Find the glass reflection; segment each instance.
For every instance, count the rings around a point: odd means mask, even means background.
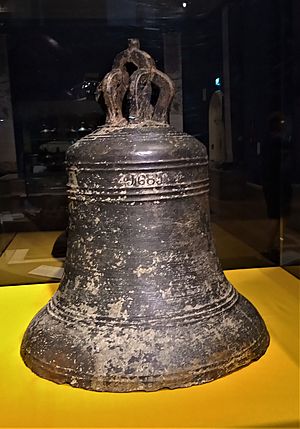
[[[113,54],[126,47],[128,38],[139,37],[144,49],[157,58],[157,66],[171,76],[176,86],[176,95],[169,115],[172,125],[193,135],[207,146],[210,161],[211,215],[216,246],[224,268],[232,268],[283,265],[296,272],[299,268],[300,242],[299,150],[300,128],[298,87],[299,63],[297,48],[300,38],[299,24],[300,8],[298,0],[286,2],[243,0],[239,2],[216,1],[148,1],[122,0],[73,2],[71,9],[68,2],[26,2],[6,2],[0,10],[0,228],[0,279],[1,284],[48,281],[49,277],[35,277],[31,273],[37,266],[51,264],[61,265],[63,261],[52,259],[51,253],[59,258],[64,257],[67,219],[65,152],[77,140],[103,124],[105,119],[103,106],[95,101],[96,86],[110,68]]]

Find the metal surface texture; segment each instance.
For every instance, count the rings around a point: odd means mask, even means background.
[[[131,40],[128,48],[116,57],[112,71],[106,75],[98,90],[104,97],[108,110],[106,125],[80,140],[68,150],[67,157],[69,176],[69,227],[68,246],[64,277],[56,294],[31,322],[23,338],[21,354],[26,365],[39,375],[53,381],[91,390],[120,392],[183,387],[205,383],[223,376],[260,358],[268,347],[269,337],[264,323],[257,311],[225,278],[216,255],[211,234],[209,217],[207,155],[204,145],[189,135],[175,131],[167,123],[168,108],[173,96],[173,84],[167,76],[156,69],[153,59],[140,49],[138,40]],[[159,94],[155,102],[151,101],[152,89],[159,88]],[[128,116],[124,114],[124,98],[129,100]],[[127,63],[135,66],[135,71],[129,75]]]

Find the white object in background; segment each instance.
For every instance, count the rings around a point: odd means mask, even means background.
[[[47,170],[47,167],[42,165],[37,165],[33,166],[33,174],[43,173],[43,172]]]
[[[34,263],[49,262],[53,262],[54,259],[63,261],[65,259],[63,258],[52,258],[54,257],[46,258],[31,258],[25,259],[26,256],[29,251],[29,249],[8,249],[4,252],[5,262],[6,264],[10,265],[15,264]]]
[[[44,265],[42,265],[38,267],[29,272],[28,274],[36,275],[37,276],[51,278],[55,278],[60,280],[62,277],[64,272],[64,268],[60,267],[50,266]]]
[[[7,260],[6,263],[9,264],[16,264],[20,263],[24,261],[26,256],[29,251],[29,249],[18,249],[12,250],[14,249],[9,249],[5,251],[5,256]]]
[[[12,214],[2,214],[0,217],[1,222],[10,222],[14,220]]]
[[[223,116],[223,92],[219,90],[214,92],[211,98],[209,108],[209,160],[219,163],[224,163],[226,160],[225,135],[225,130]]]
[[[0,221],[3,222],[11,222],[11,221],[23,219],[25,217],[23,213],[16,213],[6,212],[2,212],[0,215]]]

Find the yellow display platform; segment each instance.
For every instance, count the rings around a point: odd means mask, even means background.
[[[0,288],[0,427],[128,427],[251,428],[290,428],[299,426],[299,292],[300,282],[282,269],[278,268],[261,269],[239,270],[226,272],[227,277],[241,293],[251,300],[260,312],[268,327],[271,337],[271,343],[266,355],[257,362],[224,378],[205,385],[185,389],[167,390],[150,393],[102,393],[90,392],[66,386],[60,386],[37,377],[23,363],[18,352],[23,334],[28,324],[37,311],[47,302],[56,289],[57,285],[50,284],[4,287]]]

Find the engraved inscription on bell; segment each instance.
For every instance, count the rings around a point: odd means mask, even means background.
[[[132,173],[122,174],[118,182],[121,186],[128,187],[153,187],[157,186],[166,185],[167,179],[166,173],[160,172],[154,173]]]
[[[98,89],[98,95],[102,94],[107,106],[107,124],[74,144],[67,152],[68,173],[69,223],[68,246],[64,276],[57,292],[45,307],[34,317],[23,338],[21,354],[26,365],[38,375],[52,381],[92,390],[120,392],[184,387],[205,383],[226,375],[260,358],[265,352],[269,343],[269,336],[263,321],[253,305],[237,292],[224,276],[216,255],[210,228],[208,194],[208,166],[206,149],[198,140],[184,133],[177,132],[168,125],[168,109],[174,93],[174,86],[168,76],[156,69],[154,60],[146,53],[140,50],[138,40],[131,40],[128,48],[116,57],[111,71],[105,76]],[[160,92],[155,105],[150,104],[153,85]],[[129,75],[126,66],[127,62],[136,65],[136,71]],[[128,100],[128,115],[123,114],[124,99]]]

